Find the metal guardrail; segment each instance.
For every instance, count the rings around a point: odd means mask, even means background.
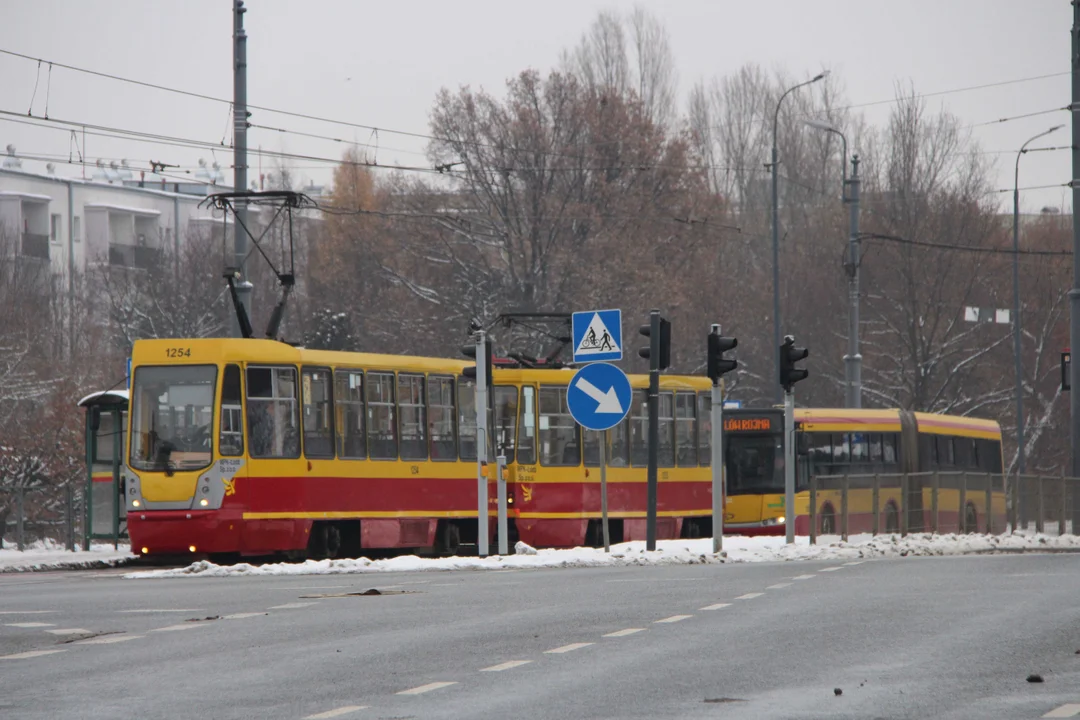
[[[73,485],[69,483],[60,488],[52,487],[16,488],[0,488],[0,493],[14,495],[14,518],[7,520],[0,528],[0,549],[9,527],[13,526],[15,541],[18,550],[23,551],[28,543],[28,531],[34,527],[38,529],[39,538],[43,540],[50,537],[45,528],[62,528],[62,536],[68,551],[75,551],[76,522],[80,514],[77,507],[79,498]],[[62,518],[41,519],[30,518],[46,513],[55,514],[55,511],[44,511],[37,507],[28,507],[27,499],[50,491],[63,493],[63,503]],[[59,540],[58,536],[51,538]]]
[[[857,474],[813,476],[809,485],[810,542],[815,543],[819,534],[839,534],[845,541],[853,530],[877,535],[882,532],[906,535],[910,532],[984,532],[989,534],[1023,531],[1033,526],[1036,532],[1066,534],[1074,531],[1071,517],[1073,500],[1080,487],[1080,478],[1029,475],[1010,477],[1000,474],[937,471],[905,474]]]

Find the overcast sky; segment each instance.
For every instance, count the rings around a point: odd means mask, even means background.
[[[803,76],[828,68],[842,82],[853,105],[892,99],[897,82],[910,82],[918,93],[932,93],[1053,74],[1048,78],[929,97],[930,108],[946,108],[972,125],[1062,107],[1070,102],[1069,72],[1071,11],[1067,0],[640,0],[669,30],[679,74],[681,103],[694,82],[730,73],[749,61]],[[576,43],[599,10],[634,6],[613,0],[248,0],[249,103],[380,127],[378,162],[426,166],[422,141],[388,131],[427,132],[428,111],[438,88],[469,85],[500,93],[507,78],[526,68],[551,69],[561,50]],[[232,97],[232,0],[5,0],[0,49],[221,98]],[[69,131],[23,125],[27,111],[53,118],[211,142],[230,141],[229,106],[53,68],[0,54],[0,77],[4,78],[0,110],[23,114],[22,118],[0,115],[0,145],[15,144],[20,154],[57,157],[58,173],[80,175],[82,168],[60,164],[74,148]],[[1028,137],[1070,118],[1062,111],[972,129],[985,151],[998,151],[995,188],[1012,188],[1015,152]],[[229,166],[232,153],[86,136],[86,157],[127,158],[138,168],[153,160],[192,168],[200,157]],[[1063,184],[1070,179],[1069,152],[1029,153],[1021,162],[1021,187]],[[342,144],[265,130],[252,130],[250,145],[323,158],[339,158]],[[256,111],[252,123],[373,143],[372,132]],[[1021,208],[1032,212],[1045,205],[1071,207],[1066,187],[1022,192]],[[291,160],[297,175],[321,183],[330,177],[327,162]],[[886,103],[861,108],[871,123],[883,124],[890,106]],[[1068,127],[1047,139],[1046,145],[1068,145]],[[44,163],[26,161],[25,169],[42,170]],[[1011,209],[1011,194],[1001,194],[1002,207]],[[273,172],[273,160],[263,159],[263,172]]]

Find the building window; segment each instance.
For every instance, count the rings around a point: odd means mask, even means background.
[[[60,214],[51,214],[50,233],[50,238],[51,242],[56,244],[60,243],[61,237],[62,219]]]

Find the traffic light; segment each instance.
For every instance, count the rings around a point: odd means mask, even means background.
[[[735,370],[738,366],[738,360],[723,357],[724,353],[734,349],[738,343],[736,338],[720,336],[720,326],[714,324],[713,329],[707,337],[707,375],[716,384],[722,375]]]
[[[670,366],[671,323],[655,313],[658,327],[656,337],[652,337],[653,327],[652,317],[650,324],[640,326],[639,333],[643,336],[650,338],[650,348],[639,348],[638,355],[643,358],[653,360],[653,349],[657,354],[654,362],[650,363],[652,367],[662,371]]]
[[[493,383],[493,344],[490,337],[486,337],[484,341],[486,358],[485,360],[486,386],[490,388]],[[463,346],[461,350],[463,355],[467,357],[476,359],[477,346],[475,343]],[[477,367],[474,365],[463,368],[462,375],[475,381],[477,376]]]
[[[1071,349],[1067,349],[1061,352],[1061,391],[1071,391],[1070,373],[1071,369]]]
[[[794,336],[786,336],[783,343],[780,347],[780,384],[786,392],[791,392],[794,384],[808,377],[808,370],[795,367],[795,363],[806,359],[809,353],[808,349],[794,346]]]

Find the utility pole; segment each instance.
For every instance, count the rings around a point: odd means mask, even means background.
[[[1073,19],[1071,48],[1072,58],[1072,101],[1070,107],[1072,118],[1072,170],[1073,230],[1073,285],[1069,294],[1070,302],[1070,349],[1080,348],[1080,265],[1076,262],[1080,254],[1080,225],[1077,221],[1077,214],[1080,210],[1080,186],[1077,182],[1080,177],[1080,126],[1077,115],[1080,110],[1080,0],[1073,0]],[[1080,363],[1070,363],[1071,450],[1072,454],[1071,473],[1073,477],[1080,477]],[[1074,528],[1080,527],[1080,493],[1073,493],[1073,514]]]
[[[648,446],[647,469],[647,511],[646,542],[647,550],[653,552],[656,548],[658,491],[659,399],[661,324],[662,320],[658,310],[652,310],[650,314],[650,366],[648,393]]]
[[[486,557],[489,553],[489,536],[490,530],[488,510],[488,484],[485,470],[488,460],[489,451],[487,446],[488,436],[487,418],[488,398],[488,385],[492,380],[488,375],[490,360],[489,348],[484,330],[478,330],[475,336],[476,342],[475,351],[477,360],[476,367],[475,401],[477,452],[477,479],[478,505],[477,548],[479,557]],[[488,352],[488,358],[483,356]]]
[[[712,380],[711,401],[711,452],[713,553],[719,553],[722,549],[723,523],[725,491],[725,457],[723,443],[723,393],[722,376],[738,368],[738,361],[724,357],[724,353],[738,346],[737,338],[722,336],[720,324],[713,324],[707,339],[707,375]]]
[[[233,112],[234,124],[234,193],[247,191],[247,133],[248,123],[247,100],[247,68],[246,49],[247,37],[243,24],[243,17],[246,9],[242,0],[234,0],[234,32],[233,36],[234,92]],[[245,260],[248,250],[248,236],[249,220],[247,203],[239,198],[236,205],[233,244],[234,259],[232,265],[240,275],[235,290],[250,319],[252,286],[247,279],[245,269]],[[234,337],[242,337],[238,322],[234,317],[232,328]]]
[[[859,325],[860,284],[859,275],[860,250],[859,231],[859,213],[860,181],[858,173],[859,158],[857,154],[851,157],[852,175],[848,182],[849,226],[849,262],[847,267],[849,298],[849,331],[848,354],[844,357],[847,379],[847,408],[861,408],[861,364],[862,358],[860,350]]]

